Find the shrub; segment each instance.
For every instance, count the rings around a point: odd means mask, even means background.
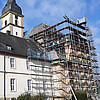
[[[41,93],[37,94],[38,95],[33,96],[29,93],[26,93],[19,95],[20,96],[16,99],[19,100],[45,100],[45,95]]]
[[[75,94],[77,99],[80,100],[88,100],[87,95],[86,93],[82,92],[76,92]],[[74,96],[72,96],[72,100],[75,100]]]
[[[35,95],[33,100],[44,100],[45,98],[45,94],[40,93],[37,95]]]
[[[11,98],[11,100],[16,100],[16,98]]]
[[[26,93],[19,95],[20,96],[16,99],[19,100],[32,100],[32,98],[31,94],[27,93]]]

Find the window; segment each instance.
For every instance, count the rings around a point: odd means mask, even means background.
[[[14,58],[10,58],[10,66],[11,68],[15,68],[15,59]]]
[[[15,21],[15,25],[17,25],[18,24],[16,19]]]
[[[15,15],[15,19],[18,19],[18,17],[19,16]]]
[[[18,35],[18,32],[16,32],[16,35]]]
[[[26,61],[26,65],[27,69],[30,69],[29,63],[30,62]]]
[[[7,20],[5,20],[5,26],[7,26]]]
[[[28,91],[31,91],[32,89],[31,80],[27,80]]]
[[[16,91],[16,79],[10,79],[10,86],[11,90],[10,88],[11,91]]]
[[[6,49],[8,50],[12,50],[11,46],[8,46],[7,44]]]

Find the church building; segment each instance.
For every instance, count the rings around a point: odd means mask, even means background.
[[[71,20],[66,16],[64,17],[64,21],[62,21],[54,25],[50,26],[47,26],[49,25],[43,23],[33,28],[24,39],[23,30],[24,29],[23,22],[23,18],[24,16],[21,9],[16,2],[16,0],[7,0],[7,2],[2,11],[2,14],[0,18],[1,19],[0,46],[0,100],[16,100],[16,99],[19,95],[24,93],[27,92],[32,94],[33,96],[38,94],[41,93],[45,94],[46,100],[72,100],[72,96],[76,97],[74,92],[83,93],[85,93],[89,100],[97,100],[98,90],[94,79],[94,75],[93,68],[97,69],[98,68],[95,50],[97,50],[96,49],[93,44],[92,35],[89,30],[89,26],[88,28],[87,23],[86,17],[83,18],[75,22]]]
[[[32,40],[23,38],[23,28],[24,30],[23,23],[23,17],[21,8],[17,5],[16,0],[8,0],[6,5],[5,6],[2,11],[1,22],[0,42],[0,100],[12,100],[12,98],[16,98],[21,94],[27,92],[32,93],[35,95],[41,92],[42,93],[46,92],[46,95],[51,95],[51,84],[50,80],[51,78],[51,74],[49,73],[51,69],[50,68],[50,63],[49,56],[44,57],[44,53],[46,55],[42,48],[41,48]],[[34,90],[34,94],[33,92]]]

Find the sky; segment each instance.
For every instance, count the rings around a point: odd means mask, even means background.
[[[75,20],[83,17],[83,12],[88,19],[88,23],[92,31],[95,42],[95,45],[97,49],[97,55],[99,63],[98,63],[100,67],[100,9],[100,0],[16,0],[17,3],[22,9],[24,17],[24,31],[25,31],[29,30],[38,25],[42,23],[47,23],[45,24],[51,25],[56,24],[58,22],[63,20],[63,16],[66,15],[71,19],[75,19]],[[8,0],[0,0],[0,16],[2,11],[2,10],[7,1]]]

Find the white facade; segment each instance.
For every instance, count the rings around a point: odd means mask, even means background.
[[[5,16],[1,17],[1,22],[2,20],[1,25],[1,32],[6,33],[8,32],[6,31],[10,31],[11,35],[13,35],[19,37],[23,37],[23,16],[20,16],[16,14],[10,13]]]
[[[28,91],[27,84],[27,80],[32,78],[29,76],[31,75],[27,75],[31,72],[28,70],[27,71],[26,63],[26,59],[22,58],[7,56],[5,56],[5,60],[6,74],[6,80],[5,78],[6,82],[6,90],[5,88],[6,94],[6,98],[11,98],[13,97],[11,96],[16,97],[20,94],[26,91]],[[3,98],[4,96],[4,91],[3,93],[4,89],[4,55],[0,55],[0,63],[1,61],[0,66],[1,66],[0,69],[0,80],[3,80],[1,81],[0,82],[0,98]],[[11,79],[15,79],[15,88],[14,86],[15,90],[13,91],[11,91],[11,85],[10,81]],[[10,63],[10,58],[14,58],[15,60],[15,68],[11,68]]]
[[[11,98],[16,98],[21,94],[27,92],[31,93],[34,95],[38,94],[39,93],[44,93],[46,96],[51,98],[53,93],[53,89],[52,76],[52,68],[50,68],[51,64],[50,62],[42,59],[41,60],[36,58],[32,59],[29,60],[24,57],[19,56],[14,54],[12,57],[10,54],[6,55],[3,55],[0,51],[0,100],[4,100],[4,96],[5,98],[6,96],[7,100],[11,100]],[[23,17],[25,17],[21,14],[22,13],[18,14],[15,12],[9,10],[9,11],[5,13],[0,17],[1,19],[1,32],[5,34],[10,32],[10,35],[13,35],[19,37],[23,37]],[[10,45],[6,44],[7,50],[12,50],[11,43]],[[59,94],[58,90],[53,94],[59,96]],[[56,84],[53,85],[56,87],[58,87],[58,85]],[[11,3],[14,4],[14,1]],[[10,5],[10,3],[7,4]],[[9,41],[11,41],[10,39]],[[15,44],[16,46],[16,43]],[[16,50],[15,51],[16,53]],[[8,56],[9,55],[11,56]]]
[[[23,93],[29,91],[27,92],[32,92],[32,90],[34,95],[40,93],[44,93],[44,88],[43,81],[46,80],[45,89],[45,93],[48,95],[52,95],[51,86],[50,77],[47,77],[47,75],[50,76],[51,74],[49,72],[49,67],[50,63],[48,62],[45,63],[44,61],[35,60],[31,60],[31,62],[29,62],[29,67],[27,67],[27,60],[28,59],[24,58],[9,56],[5,56],[5,61],[4,59],[4,55],[0,55],[0,99],[4,98],[4,62],[5,64],[6,75],[5,80],[6,86],[5,90],[6,96],[7,99],[12,98],[17,98],[18,96],[19,95]],[[28,82],[29,82],[28,80],[32,81],[31,82],[30,86],[28,86]],[[14,62],[11,62],[12,57],[14,60]],[[11,67],[11,63],[13,65],[14,63],[14,67]],[[43,69],[42,66],[47,67]],[[36,66],[41,66],[39,67]],[[28,88],[30,87],[31,89]],[[33,66],[34,64],[34,68]],[[43,76],[44,75],[46,76]]]

